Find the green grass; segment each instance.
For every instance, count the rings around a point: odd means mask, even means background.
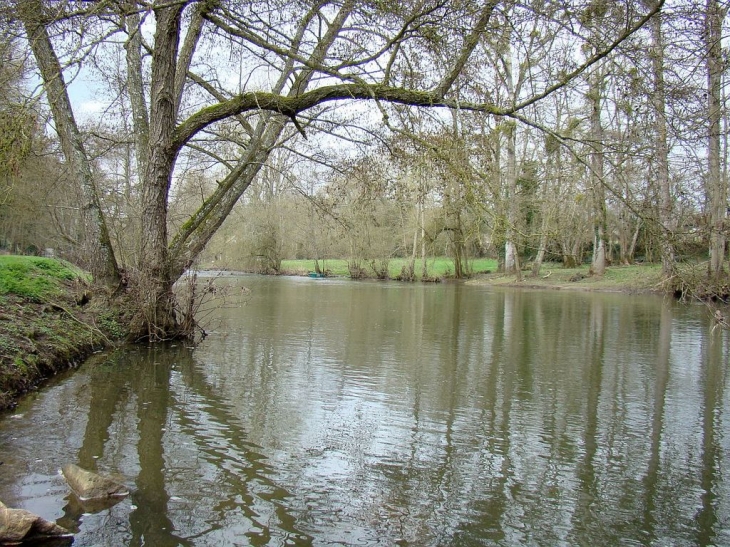
[[[427,258],[427,265],[428,275],[432,277],[452,277],[454,272],[453,261],[449,258],[443,257]],[[288,273],[305,274],[315,271],[315,260],[283,260],[281,265],[282,271]],[[328,259],[319,261],[320,268],[326,270],[331,276],[349,277],[348,261],[344,259]],[[469,261],[472,272],[477,273],[496,270],[497,264],[496,259],[474,259]],[[396,278],[401,272],[403,267],[409,263],[409,259],[398,258],[389,260],[388,265],[389,278]],[[365,269],[368,276],[375,277],[375,274],[368,261],[361,261],[361,267]],[[416,260],[415,269],[416,277],[420,278],[422,274],[422,260]]]
[[[607,282],[625,286],[638,288],[651,287],[658,285],[661,281],[661,264],[640,264],[642,265],[618,266],[612,266],[607,269],[603,279]]]
[[[0,295],[12,294],[38,301],[43,300],[58,293],[60,289],[60,281],[65,280],[83,279],[87,276],[79,269],[68,263],[54,259],[31,256],[0,255]]]
[[[600,277],[590,276],[588,264],[575,268],[563,268],[562,264],[556,263],[544,263],[538,277],[532,277],[531,271],[522,271],[522,281],[518,283],[514,274],[497,274],[486,277],[477,281],[482,284],[499,285],[514,285],[585,290],[613,290],[629,292],[639,292],[661,289],[661,264],[645,264],[625,266],[619,265],[614,265],[607,267],[604,276]]]

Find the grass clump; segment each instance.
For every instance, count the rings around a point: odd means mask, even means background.
[[[99,329],[106,333],[111,337],[116,339],[120,339],[126,336],[126,331],[119,322],[119,318],[116,312],[107,310],[99,313],[97,320]]]
[[[39,257],[4,255],[0,257],[0,295],[7,295],[11,294],[39,302],[61,293],[61,281],[85,280],[89,279],[82,271],[70,264],[54,259]]]

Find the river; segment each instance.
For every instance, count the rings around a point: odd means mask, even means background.
[[[206,304],[199,312],[210,334],[196,349],[177,344],[132,347],[95,357],[24,400],[15,411],[0,416],[0,500],[58,522],[77,533],[74,545],[253,545],[396,545],[407,546],[539,545],[730,545],[730,401],[726,387],[730,334],[715,327],[707,308],[653,296],[503,289],[457,284],[411,284],[245,276],[219,279],[229,296]],[[86,507],[71,495],[57,469],[68,463],[116,476],[134,491],[112,507]]]

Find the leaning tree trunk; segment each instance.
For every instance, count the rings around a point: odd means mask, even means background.
[[[95,281],[112,286],[117,285],[120,279],[119,272],[106,224],[99,202],[90,164],[72,109],[60,63],[51,43],[47,30],[43,22],[43,5],[36,0],[29,0],[19,4],[17,12],[26,31],[29,43],[43,80],[56,129],[64,156],[73,176],[77,179],[83,200],[80,206],[84,231],[79,237],[83,261],[82,265],[90,270]]]
[[[171,276],[176,280],[202,251],[258,174],[283,132],[287,119],[269,112],[261,114],[261,118],[254,128],[246,151],[229,174],[220,182],[215,190],[181,228],[169,245]],[[345,0],[331,23],[327,32],[308,57],[312,66],[321,63],[356,5],[354,0]],[[274,89],[275,94],[281,93],[287,85],[291,84],[287,97],[294,97],[306,91],[312,79],[313,72],[309,70],[296,71],[294,56],[288,59]],[[318,10],[313,10],[300,24],[295,34],[293,53],[302,45],[310,18],[314,18]],[[181,60],[178,72],[182,71],[193,40],[186,40],[181,51]],[[216,16],[207,10],[213,1],[198,5],[211,21],[216,22]],[[183,79],[178,78],[176,94],[181,94]],[[190,24],[191,31],[197,32],[195,14]]]

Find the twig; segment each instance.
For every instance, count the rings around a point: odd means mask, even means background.
[[[67,314],[71,319],[84,326],[88,328],[93,332],[97,333],[110,345],[112,345],[112,341],[97,327],[95,325],[91,325],[79,319],[66,308],[57,303],[49,302],[47,303],[53,307]]]

